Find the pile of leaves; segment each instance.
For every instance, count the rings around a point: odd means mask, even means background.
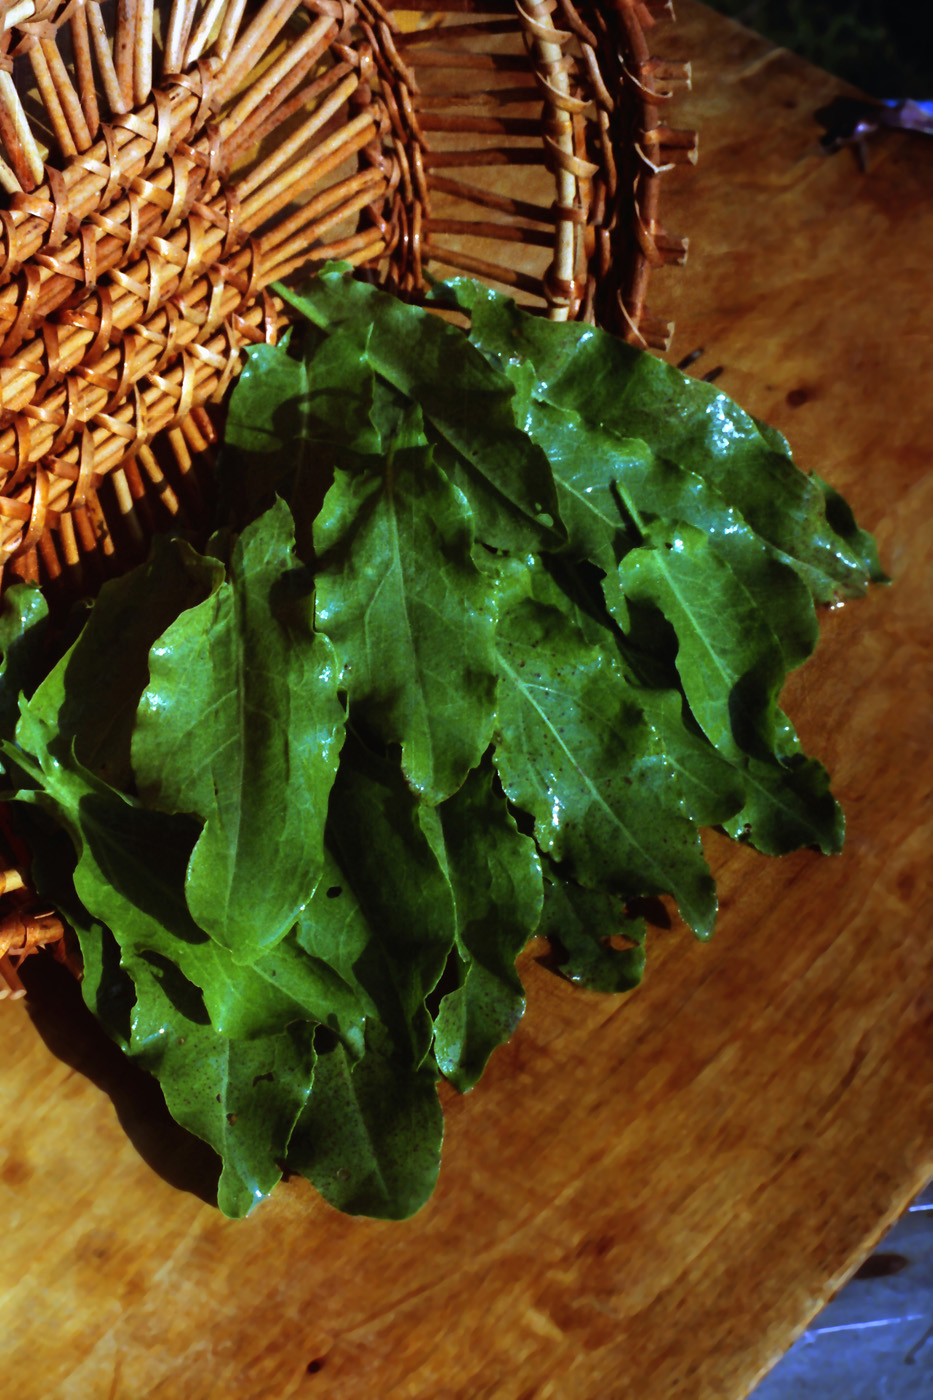
[[[701,849],[700,826],[713,824],[771,854],[805,845],[838,851],[844,825],[821,764],[805,755],[777,699],[784,677],[816,644],[816,604],[861,593],[880,573],[872,544],[833,489],[795,468],[784,440],[713,389],[591,327],[546,323],[478,284],[458,280],[435,293],[470,324],[413,308],[331,266],[293,301],[298,321],[285,344],[253,348],[230,401],[221,484],[222,524],[202,554],[180,538],[158,540],[147,563],[111,583],[74,619],[72,642],[49,670],[45,605],[36,589],[9,589],[0,623],[0,749],[8,787],[32,844],[38,888],[61,909],[81,941],[84,998],[129,1056],[158,1077],[171,1113],[221,1155],[220,1208],[239,1217],[270,1191],[284,1169],[305,1174],[338,1209],[391,1218],[408,1216],[430,1196],[443,1137],[438,1079],[469,1090],[524,1011],[515,957],[535,932],[554,939],[567,978],[609,992],[634,987],[645,966],[645,929],[631,902],[669,893],[699,938],[713,931],[717,895]]]

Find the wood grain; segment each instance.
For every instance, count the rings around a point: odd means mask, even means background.
[[[209,1191],[212,1159],[159,1114],[154,1089],[123,1064],[81,1014],[71,983],[33,968],[34,996],[0,1013],[3,1243],[0,1294],[8,1394],[33,1400],[601,1400],[605,1398],[741,1400],[933,1171],[933,1002],[930,995],[931,579],[929,438],[933,142],[892,132],[878,138],[863,177],[848,156],[821,157],[814,113],[841,85],[696,5],[683,0],[668,52],[694,55],[695,92],[676,117],[701,129],[700,170],[670,177],[664,221],[691,234],[690,265],[653,283],[651,300],[679,323],[671,358],[702,348],[694,373],[722,366],[720,385],[791,436],[799,461],[835,481],[878,537],[894,586],[825,616],[818,656],[792,680],[786,700],[807,745],[830,765],[849,821],[845,853],[769,861],[713,835],[707,846],[721,888],[722,916],[712,944],[700,947],[679,925],[654,930],[646,985],[624,1000],[587,995],[559,981],[531,947],[521,962],[530,1005],[521,1029],[471,1096],[446,1095],[447,1133],[440,1190],[422,1214],[403,1226],[349,1220],[328,1209],[302,1181],[288,1182],[244,1223],[227,1222],[197,1194]]]

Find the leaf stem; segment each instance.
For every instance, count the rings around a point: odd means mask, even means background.
[[[281,282],[276,282],[271,285],[271,290],[320,329],[326,332],[331,330],[331,323],[305,298],[291,289]]]

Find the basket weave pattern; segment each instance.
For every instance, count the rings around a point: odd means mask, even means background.
[[[216,431],[215,410],[250,343],[274,342],[287,317],[269,285],[334,257],[368,268],[389,290],[417,299],[429,277],[464,271],[499,285],[551,318],[595,320],[652,349],[664,346],[670,329],[645,308],[649,269],[683,259],[687,245],[665,233],[658,216],[659,177],[672,165],[695,158],[695,137],[665,125],[660,111],[689,70],[650,58],[644,32],[671,7],[663,0],[414,0],[402,7],[369,0],[126,0],[0,0],[0,256],[0,567],[3,579],[35,579],[67,601],[135,561],[158,524],[198,524]],[[61,923],[34,907],[24,853],[8,833],[7,873],[0,876],[0,996],[22,990],[13,964],[36,945],[61,938]]]

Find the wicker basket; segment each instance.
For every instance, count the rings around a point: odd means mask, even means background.
[[[371,0],[125,0],[0,0],[0,416],[0,579],[38,579],[52,601],[74,599],[138,560],[155,528],[195,524],[206,514],[216,410],[248,344],[274,340],[286,317],[269,285],[335,256],[371,270],[384,286],[415,299],[431,277],[464,271],[500,286],[550,317],[594,320],[649,348],[663,348],[671,330],[645,308],[650,267],[684,260],[685,243],[666,234],[657,215],[661,172],[695,156],[695,136],[666,126],[660,111],[689,70],[650,58],[644,32],[671,11],[666,0],[412,0],[402,7]],[[0,808],[0,996],[22,994],[14,965],[35,946],[62,939],[61,922],[38,907],[28,883],[28,853],[19,846]]]

